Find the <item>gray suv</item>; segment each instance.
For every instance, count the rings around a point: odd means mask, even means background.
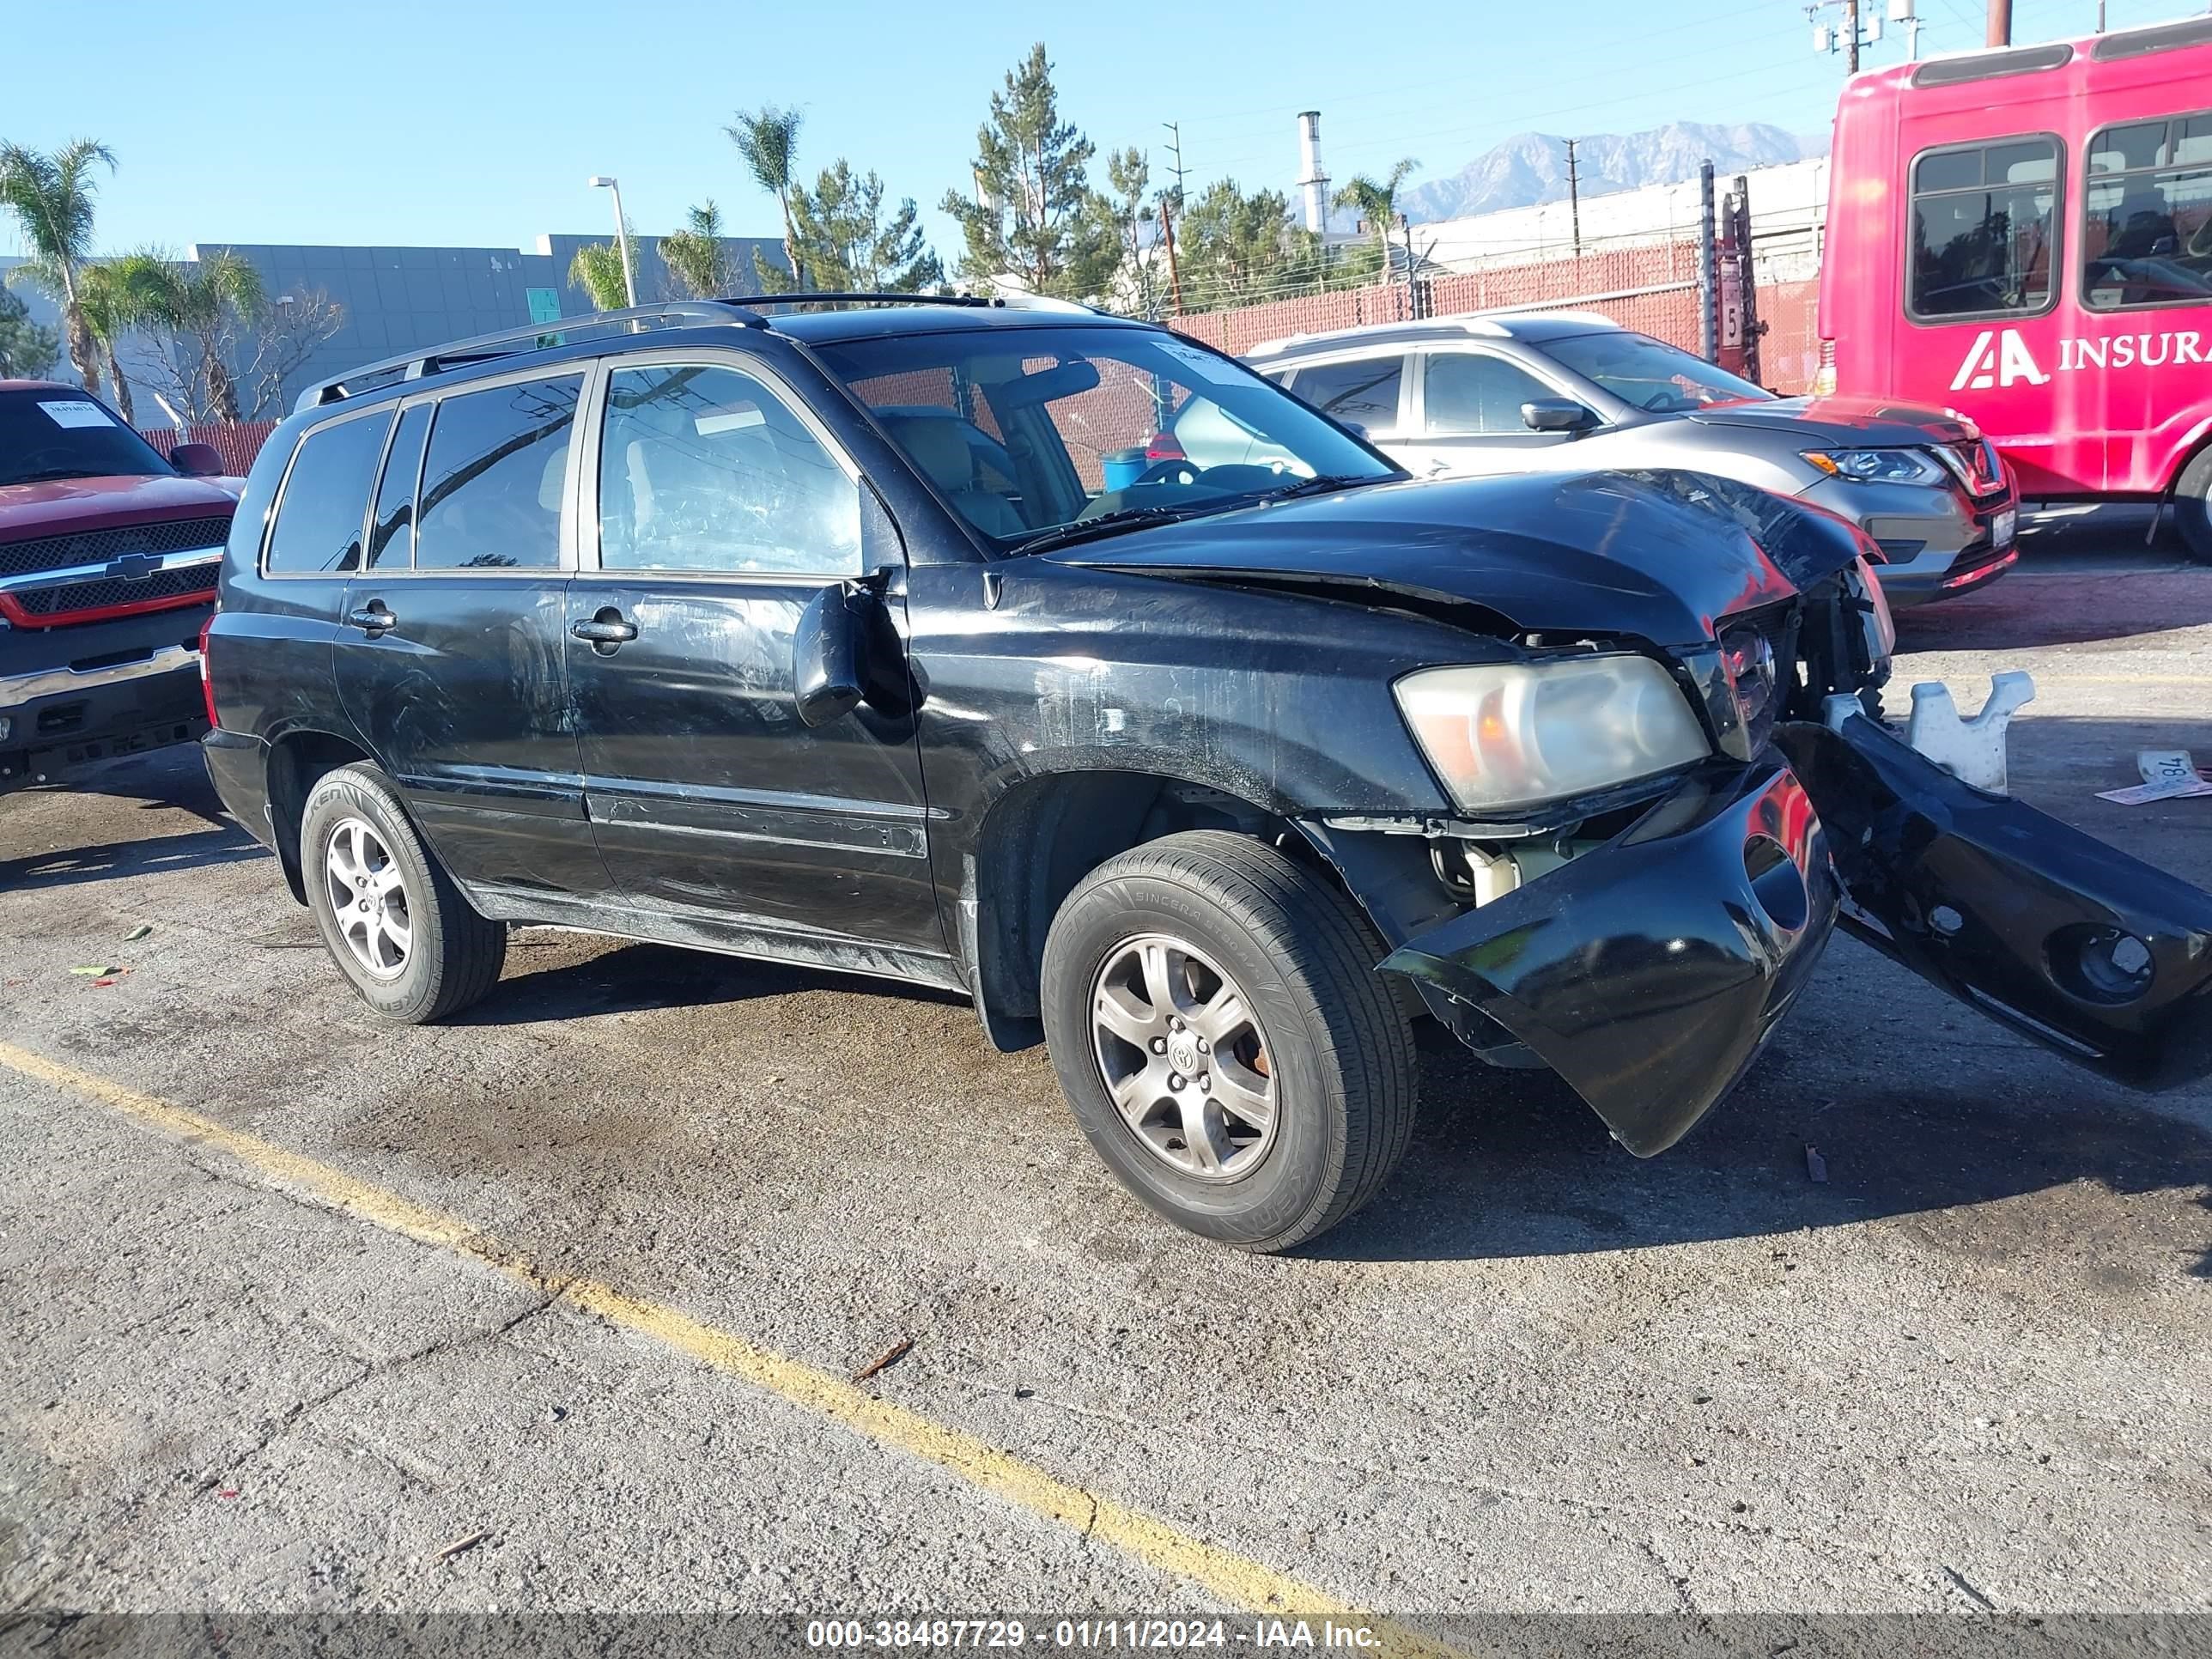
[[[1255,349],[1246,361],[1304,400],[1364,433],[1419,477],[1567,470],[1679,468],[1710,472],[1807,501],[1853,520],[1878,543],[1889,562],[1878,573],[1893,607],[1949,597],[1996,580],[2016,560],[2017,494],[1998,455],[1971,422],[1952,412],[1861,398],[1780,398],[1685,351],[1591,313],[1555,313],[1383,325],[1289,338]]]

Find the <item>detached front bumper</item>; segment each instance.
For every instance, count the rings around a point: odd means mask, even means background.
[[[1717,768],[1693,776],[1618,837],[1519,890],[1407,942],[1381,964],[1481,1010],[1567,1080],[1632,1153],[1648,1158],[1675,1144],[1735,1083],[1801,990],[1831,933],[1838,898],[1829,857],[1810,799],[1788,766],[1771,751],[1751,765]]]
[[[1697,774],[1616,838],[1499,899],[1411,939],[1381,964],[1486,1015],[1566,1080],[1632,1153],[1650,1157],[1678,1141],[1738,1080],[1800,991],[1839,915],[1847,929],[1965,1004],[2098,1074],[2139,1088],[2175,1087],[2212,1074],[2212,896],[2013,799],[1966,785],[1870,720],[1854,716],[1838,727],[1787,724],[1757,762]]]

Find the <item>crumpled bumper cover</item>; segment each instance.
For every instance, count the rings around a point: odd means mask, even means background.
[[[1619,836],[1525,887],[1407,941],[1381,964],[1480,1009],[1560,1074],[1632,1152],[1646,1158],[1671,1147],[1734,1085],[1802,988],[1832,927],[1838,896],[1820,824],[1804,787],[1771,750],[1759,762],[1698,773]]]
[[[1850,903],[1843,918],[1849,930],[1963,1002],[2099,1074],[2136,1087],[2162,1090],[2212,1073],[2212,896],[2016,800],[1969,787],[1865,718],[1850,718],[1836,729],[1798,723],[1780,727],[1776,740],[1818,805],[1837,871]]]

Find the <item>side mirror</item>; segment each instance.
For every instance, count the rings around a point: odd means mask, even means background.
[[[177,444],[172,450],[168,458],[173,466],[181,474],[190,477],[216,477],[224,474],[225,465],[219,451],[210,445],[196,442]]]
[[[829,725],[868,702],[893,714],[910,712],[906,668],[897,635],[876,590],[862,581],[845,581],[822,589],[803,611],[793,632],[793,683],[798,717],[810,729]]]
[[[1358,438],[1372,442],[1371,435],[1366,424],[1361,422],[1348,420],[1340,420],[1339,423]]]
[[[1577,433],[1598,423],[1596,416],[1584,405],[1571,398],[1545,398],[1525,402],[1521,406],[1522,417],[1526,427],[1539,432]]]

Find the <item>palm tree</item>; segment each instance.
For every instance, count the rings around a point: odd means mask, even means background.
[[[568,270],[568,281],[583,289],[596,310],[607,311],[623,309],[628,306],[628,279],[619,246],[613,243],[592,243],[578,246]]]
[[[691,295],[703,299],[726,294],[729,288],[718,206],[710,198],[703,205],[689,209],[687,227],[661,238],[658,248],[663,262]]]
[[[801,290],[805,287],[805,272],[798,256],[796,228],[792,208],[797,135],[803,120],[803,112],[764,104],[758,111],[739,110],[724,131],[736,145],[759,185],[777,198],[782,213],[784,252],[793,282]]]
[[[165,263],[152,253],[137,252],[115,260],[86,265],[77,275],[77,301],[86,325],[104,355],[115,402],[126,423],[136,424],[131,386],[120,362],[117,348],[131,330],[156,319],[168,270]]]
[[[0,143],[0,203],[15,216],[31,255],[24,274],[61,303],[69,356],[88,392],[98,393],[99,380],[94,340],[77,296],[78,278],[92,249],[95,163],[105,162],[112,171],[115,158],[105,145],[79,138],[49,155],[12,143]]]
[[[1334,195],[1334,206],[1355,209],[1375,234],[1386,274],[1389,260],[1389,234],[1398,217],[1395,198],[1399,188],[1421,165],[1417,160],[1405,157],[1394,165],[1384,180],[1378,181],[1364,174],[1355,176]]]
[[[200,258],[192,267],[161,263],[148,315],[167,329],[195,337],[202,356],[199,375],[216,419],[234,424],[240,417],[237,389],[222,350],[233,321],[250,322],[260,315],[265,295],[258,272],[239,254],[222,249]]]

